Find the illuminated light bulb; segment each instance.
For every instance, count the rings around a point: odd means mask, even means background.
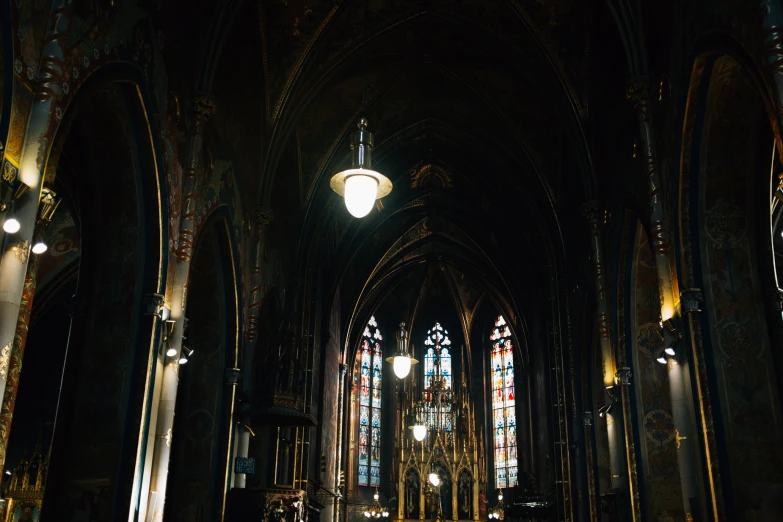
[[[177,354],[177,350],[175,348],[171,347],[167,349],[166,355],[169,357],[173,357]]]
[[[439,476],[435,473],[430,473],[429,476],[429,480],[432,485],[437,487],[439,485],[440,481]]]
[[[361,174],[362,169],[354,169],[358,173],[347,176],[345,180],[345,193],[344,195],[346,208],[355,218],[361,218],[367,215],[372,209],[376,199],[378,190],[378,181],[373,177],[365,174]]]
[[[19,231],[21,227],[20,223],[15,217],[10,217],[4,222],[3,226],[3,230],[7,233],[11,234],[15,233]]]
[[[399,355],[394,357],[393,362],[393,369],[395,374],[398,378],[403,379],[409,375],[411,368],[412,361],[410,356],[404,355]]]
[[[662,356],[661,356],[656,359],[657,361],[658,362],[662,364],[666,364],[667,362],[666,358]]]
[[[40,242],[35,243],[32,248],[32,252],[35,254],[42,254],[47,251],[48,247],[47,246],[43,241],[38,241]]]
[[[422,425],[414,425],[413,430],[414,438],[418,441],[422,441],[426,437],[427,431],[426,426]]]
[[[188,358],[184,355],[181,355],[179,359],[179,364],[182,365],[187,363],[188,362]]]
[[[503,494],[501,493],[499,493],[498,498],[498,500],[503,500]]]
[[[665,349],[665,353],[671,356],[673,356],[675,355],[675,351],[672,347],[668,347]]]

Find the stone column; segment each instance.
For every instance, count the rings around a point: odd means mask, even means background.
[[[245,330],[245,355],[245,375],[253,376],[253,364],[258,337],[258,326],[263,297],[262,288],[262,265],[264,261],[266,242],[266,232],[274,217],[272,210],[259,207],[255,212],[254,221],[256,240],[252,257],[252,265],[250,278],[249,301],[247,316],[247,326]],[[252,386],[253,378],[248,378],[244,383],[246,387]]]
[[[677,444],[677,458],[682,490],[684,513],[693,514],[693,507],[690,501],[698,499],[696,468],[694,458],[696,447],[694,443],[694,434],[691,421],[690,411],[688,406],[690,397],[687,393],[686,382],[684,373],[685,369],[675,358],[669,358],[667,363],[672,409],[672,414],[676,430]],[[678,359],[681,354],[677,353]]]
[[[624,432],[625,438],[625,448],[632,520],[636,521],[640,521],[644,519],[641,509],[637,464],[636,459],[634,437],[630,392],[631,369],[627,367],[618,369],[617,380],[620,389]]]
[[[42,39],[45,43],[42,49],[37,82],[24,136],[17,178],[18,182],[26,185],[30,188],[13,203],[13,214],[22,227],[16,234],[6,234],[0,267],[0,367],[7,367],[15,335],[27,270],[27,264],[37,218],[39,201],[42,189],[43,172],[50,151],[53,122],[53,102],[61,93],[64,56],[62,44],[68,37],[71,2],[64,0],[53,0],[46,33]],[[5,393],[6,378],[0,375],[0,400]]]
[[[247,458],[249,449],[249,445],[251,433],[249,429],[240,423],[237,433],[237,442],[236,457],[243,458]],[[234,486],[235,488],[244,489],[246,486],[246,473],[235,473]]]
[[[673,317],[675,312],[674,291],[674,283],[669,256],[669,239],[664,223],[663,195],[655,146],[649,95],[649,80],[645,77],[637,77],[631,81],[626,95],[633,103],[636,110],[639,123],[641,157],[644,162],[644,167],[650,189],[649,197],[651,245],[655,258],[661,306],[661,317],[664,321]]]
[[[690,288],[681,292],[680,298],[682,314],[687,318],[692,354],[692,362],[694,366],[692,373],[695,379],[698,409],[697,416],[704,446],[703,452],[707,469],[708,507],[712,519],[716,522],[727,521],[717,451],[717,443],[714,428],[714,417],[712,411],[712,404],[700,324],[698,315],[701,311],[702,293],[699,288]]]
[[[21,371],[37,279],[37,272],[39,257],[33,254],[27,265],[22,297],[13,343],[10,352],[7,366],[0,367],[0,375],[6,380],[5,389],[0,410],[0,470],[4,468]],[[58,204],[55,198],[55,193],[45,188],[41,198],[41,206],[39,210],[39,219],[33,239],[33,244],[44,239],[45,233]]]
[[[589,522],[598,522],[598,510],[597,505],[598,501],[598,497],[595,480],[595,474],[593,464],[593,439],[592,435],[593,419],[593,413],[590,411],[585,411],[582,418],[583,420],[585,443],[585,453],[588,493],[589,517]]]
[[[199,97],[194,100],[194,122],[187,154],[187,162],[184,171],[182,191],[183,199],[180,226],[180,241],[177,252],[172,297],[170,319],[174,323],[172,332],[168,341],[169,347],[177,353],[170,357],[163,353],[164,361],[155,435],[148,510],[152,510],[154,522],[162,521],[170,454],[178,380],[179,361],[185,325],[188,279],[196,232],[196,219],[198,203],[197,183],[201,168],[199,159],[201,155],[203,127],[208,118],[215,112],[215,105],[211,98]]]
[[[602,382],[605,389],[612,389],[615,384],[616,367],[615,354],[611,338],[612,328],[606,291],[606,284],[601,229],[605,220],[605,212],[601,211],[597,201],[590,201],[584,205],[584,214],[590,224],[591,236],[591,252],[593,260],[594,282],[596,289],[596,309],[599,339],[603,370]],[[612,478],[612,489],[616,491],[628,492],[628,486],[625,475],[619,471],[623,467],[622,458],[622,437],[619,424],[615,422],[612,414],[608,412],[600,418],[605,419],[609,446],[610,465]],[[606,405],[614,403],[617,398],[605,391],[604,396]]]
[[[783,129],[783,122],[781,118],[783,114],[783,11],[779,0],[760,0],[760,7],[762,18],[762,29],[764,48],[764,54],[774,82],[777,122],[775,133],[779,157],[783,150],[783,140],[780,134]]]
[[[342,363],[339,366],[338,388],[339,386],[338,397],[338,413],[337,456],[335,464],[335,478],[334,491],[339,492],[335,499],[333,522],[339,522],[341,518],[340,506],[340,501],[342,497],[341,485],[342,453],[342,448],[344,444],[343,436],[343,432],[345,421],[345,392],[346,384],[345,380],[347,372],[347,365]]]
[[[454,473],[452,476],[452,520],[457,521],[459,513],[458,498],[458,485],[457,481],[459,476],[455,476],[457,480],[454,480]]]

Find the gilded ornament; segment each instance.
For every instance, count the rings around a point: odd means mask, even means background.
[[[30,244],[28,240],[21,240],[11,247],[11,249],[14,253],[14,255],[22,264],[26,264],[29,254]]]
[[[9,343],[0,350],[0,375],[3,379],[7,379],[10,360],[11,349],[12,343]]]

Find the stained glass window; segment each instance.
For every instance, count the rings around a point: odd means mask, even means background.
[[[510,487],[518,485],[517,438],[515,407],[513,348],[510,329],[503,317],[499,316],[490,338],[492,345],[491,357],[492,409],[496,486],[500,488]]]
[[[435,383],[435,373],[436,351],[440,347],[440,370],[442,389],[448,391],[452,389],[453,376],[452,371],[452,359],[450,351],[451,343],[447,331],[437,321],[435,326],[428,331],[424,342],[425,348],[424,367],[426,388],[431,389]],[[444,402],[441,407],[440,427],[448,441],[451,437],[452,425],[452,418],[451,405],[445,402],[448,397],[444,397]],[[426,425],[431,428],[435,428],[438,420],[437,397],[431,396],[427,391]]]
[[[382,337],[374,317],[371,317],[362,336],[361,349],[358,355],[359,359],[360,382],[359,391],[359,454],[358,481],[360,486],[380,486],[381,406],[382,372],[383,363],[381,342]]]

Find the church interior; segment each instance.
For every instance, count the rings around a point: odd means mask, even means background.
[[[5,0],[0,3],[0,247],[0,522],[46,521],[211,522],[513,521],[526,522],[773,522],[783,520],[783,7],[778,0]]]

